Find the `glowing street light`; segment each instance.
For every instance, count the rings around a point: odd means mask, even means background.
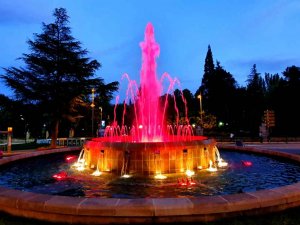
[[[94,99],[95,95],[94,97],[95,89],[96,88],[92,88],[92,101],[91,105],[92,109],[92,138],[94,135],[94,110],[95,104],[94,103]]]
[[[102,107],[99,107],[100,113],[100,123],[102,123],[102,117],[103,113],[102,115],[103,110]]]
[[[203,123],[202,116],[203,112],[202,111],[202,97],[201,93],[196,97],[198,97],[200,105],[200,119],[201,125],[202,127],[202,121]]]
[[[12,142],[12,135],[13,129],[12,127],[8,127],[7,130],[7,152],[9,153],[11,152]]]

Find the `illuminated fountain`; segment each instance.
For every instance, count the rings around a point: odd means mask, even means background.
[[[85,224],[148,224],[153,222],[158,224],[191,223],[218,221],[236,216],[240,217],[275,212],[298,206],[300,197],[300,157],[292,154],[251,147],[231,147],[222,154],[232,167],[228,170],[218,169],[228,165],[221,157],[214,140],[194,135],[186,117],[186,125],[179,125],[178,118],[175,126],[168,126],[165,120],[167,101],[161,108],[158,100],[161,93],[161,83],[157,81],[155,59],[159,53],[159,47],[155,42],[152,24],[147,24],[145,40],[142,44],[143,61],[140,88],[133,89],[135,82],[129,80],[131,97],[134,101],[135,121],[130,126],[112,124],[106,128],[105,137],[92,139],[86,142],[77,159],[77,155],[65,155],[70,152],[75,154],[72,148],[53,149],[42,151],[33,151],[0,159],[0,211],[17,216],[60,223]],[[148,178],[136,177],[124,181],[119,175],[126,178],[138,174],[149,174]],[[87,169],[88,173],[80,173],[70,168],[69,164],[75,161],[73,166],[81,171]],[[218,176],[200,176],[218,170]],[[167,175],[168,179],[161,182],[150,178],[164,179]],[[175,83],[168,75],[164,74],[171,82],[170,87]],[[88,176],[92,169],[92,175],[98,178]],[[106,175],[106,171],[115,172]],[[203,171],[195,174],[197,169]],[[61,171],[52,175],[57,170]]]
[[[174,173],[184,173],[188,176],[194,175],[196,169],[205,169],[219,166],[224,166],[225,162],[221,159],[217,150],[215,141],[202,136],[194,136],[192,128],[189,124],[187,116],[187,107],[185,107],[186,121],[186,125],[179,125],[179,113],[175,103],[175,110],[177,113],[177,118],[176,125],[171,126],[166,123],[166,108],[168,104],[167,99],[162,105],[159,98],[162,94],[162,80],[167,78],[170,84],[168,90],[168,94],[172,90],[174,85],[178,80],[172,78],[166,73],[164,73],[161,80],[157,80],[156,67],[156,59],[159,55],[160,51],[159,45],[155,42],[153,25],[149,23],[146,28],[144,41],[140,45],[142,52],[142,66],[140,76],[140,85],[138,86],[135,81],[131,81],[126,73],[123,77],[128,79],[129,83],[127,91],[127,96],[131,96],[134,101],[134,120],[130,127],[123,124],[118,125],[115,120],[110,126],[106,127],[105,136],[100,138],[94,138],[86,142],[78,160],[77,165],[79,169],[88,168],[95,169],[94,175],[99,175],[105,171],[113,171],[119,173],[122,177],[127,177],[131,174],[143,174],[154,175],[159,179],[165,179],[165,174]],[[126,111],[124,106],[123,119]],[[185,104],[186,102],[183,96],[182,97]]]

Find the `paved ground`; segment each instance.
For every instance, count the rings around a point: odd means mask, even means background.
[[[251,147],[259,148],[264,149],[269,149],[271,150],[283,152],[295,154],[300,154],[300,142],[282,143],[277,143],[273,142],[267,143],[260,143],[256,142],[258,143],[244,143],[244,146]],[[235,143],[219,143],[219,146],[235,146]]]

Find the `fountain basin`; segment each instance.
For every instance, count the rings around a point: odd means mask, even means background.
[[[59,222],[89,224],[107,224],[114,223],[118,224],[133,223],[173,223],[196,222],[209,221],[236,216],[264,214],[264,213],[275,212],[300,205],[300,182],[281,187],[253,192],[228,195],[211,196],[172,198],[148,198],[128,199],[110,198],[106,199],[69,197],[65,196],[56,196],[26,192],[0,187],[0,210],[13,215],[55,222]],[[0,160],[1,165],[21,159],[31,157],[65,151],[72,151],[75,149],[67,148],[62,149],[57,149],[40,151],[4,158]],[[252,148],[240,147],[233,150],[251,152],[285,158],[300,163],[300,157],[296,155]]]
[[[95,138],[85,143],[84,148],[84,157],[86,166],[92,168],[96,168],[102,171],[111,171],[128,174],[150,174],[173,173],[186,172],[184,171],[196,169],[200,166],[203,168],[208,168],[210,160],[214,162],[216,161],[216,157],[215,148],[216,144],[215,140],[200,136],[196,137],[189,137],[189,140],[180,140],[160,142],[146,142],[112,141],[108,138]]]

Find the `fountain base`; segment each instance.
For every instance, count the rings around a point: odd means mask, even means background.
[[[95,138],[86,142],[84,146],[84,152],[82,156],[87,167],[96,169],[100,171],[112,171],[122,174],[147,174],[178,173],[201,168],[205,169],[209,167],[210,161],[215,162],[216,160],[216,144],[215,140],[204,137],[194,137],[189,140],[182,141],[150,142],[113,142],[109,141],[105,138]]]

